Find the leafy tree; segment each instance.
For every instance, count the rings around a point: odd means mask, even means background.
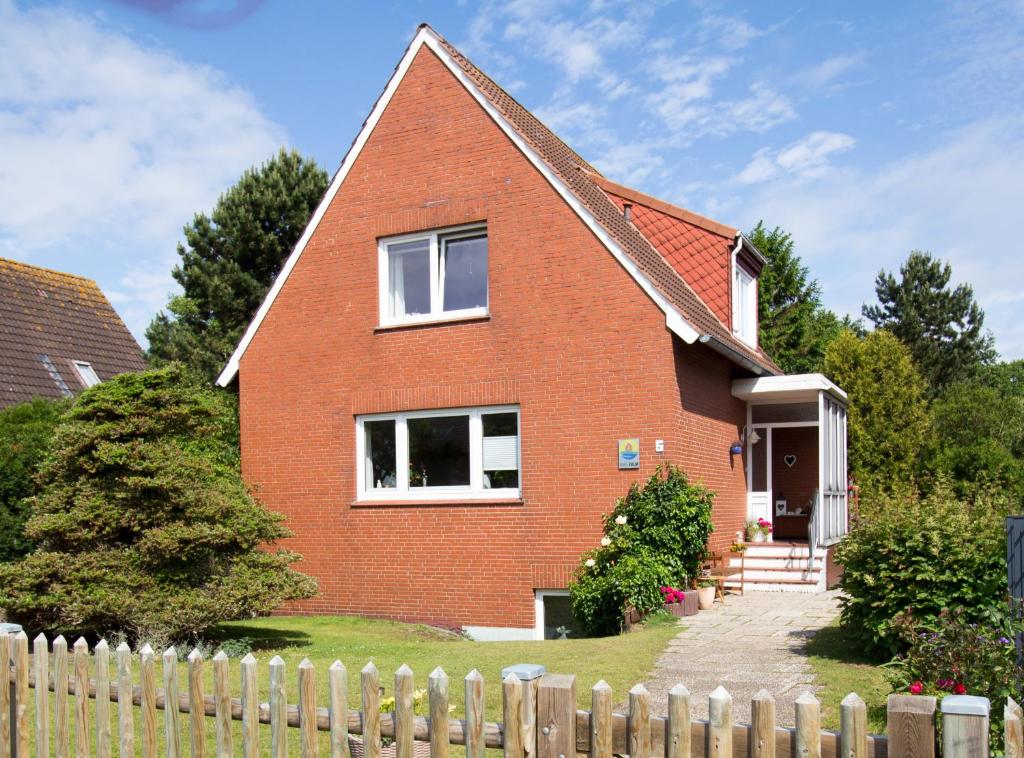
[[[885,330],[877,330],[861,338],[851,331],[845,331],[828,346],[823,367],[828,377],[848,393],[849,401],[848,424],[849,466],[855,480],[866,493],[905,493],[913,489],[919,462],[919,456],[928,428],[928,415],[923,382],[906,346]]]
[[[972,288],[965,284],[950,288],[951,267],[925,252],[913,250],[900,270],[900,279],[882,270],[876,278],[876,293],[880,304],[863,307],[863,315],[878,328],[886,329],[907,345],[925,380],[931,395],[938,395],[948,384],[971,377],[982,364],[991,363],[996,357],[992,335],[983,329],[984,313],[975,300]]]
[[[0,410],[0,562],[18,559],[32,549],[32,542],[24,535],[24,524],[28,517],[28,507],[24,499],[37,494],[36,473],[48,450],[54,430],[68,405],[65,400],[36,399]]]
[[[817,281],[810,278],[809,271],[795,252],[792,236],[778,227],[769,231],[761,221],[747,236],[764,255],[767,262],[758,279],[759,345],[788,373],[801,373],[819,371],[826,346],[846,327],[852,327],[854,323],[839,318],[822,305],[820,287]]]
[[[327,174],[311,160],[283,150],[259,167],[246,171],[237,183],[221,196],[210,216],[200,212],[184,230],[185,244],[177,245],[181,261],[172,274],[184,291],[170,299],[166,313],[160,312],[147,328],[148,357],[155,366],[178,360],[211,381],[220,372],[303,231],[328,186]]]
[[[232,396],[195,381],[179,363],[159,369],[119,376],[83,392],[55,432],[51,453],[40,473],[41,492],[31,500],[33,513],[25,529],[39,547],[20,562],[0,565],[0,607],[31,628],[69,633],[123,631],[135,637],[160,636],[178,638],[198,634],[217,622],[269,613],[285,600],[313,595],[315,581],[289,568],[300,556],[270,547],[288,534],[281,515],[265,510],[246,489],[240,476]]]

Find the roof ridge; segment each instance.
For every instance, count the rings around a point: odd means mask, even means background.
[[[0,266],[9,265],[14,267],[18,267],[38,272],[44,272],[59,276],[83,281],[98,287],[97,283],[94,279],[80,275],[54,269],[11,259],[0,257]]]
[[[609,179],[600,174],[589,177],[604,190],[620,196],[711,232],[727,238],[734,238],[740,231],[734,227],[722,223],[703,215],[635,189]]]

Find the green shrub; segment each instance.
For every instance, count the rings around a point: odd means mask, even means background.
[[[289,568],[299,556],[271,548],[274,542],[290,534],[282,525],[283,517],[265,509],[247,492],[240,475],[233,399],[227,394],[194,382],[179,365],[121,376],[84,391],[62,420],[53,437],[51,453],[40,473],[41,492],[31,500],[33,513],[25,528],[39,547],[19,562],[0,565],[0,607],[33,631],[59,631],[65,634],[123,632],[134,638],[193,638],[217,622],[269,613],[286,599],[310,596],[316,590],[313,580]]]
[[[893,629],[906,644],[907,650],[887,665],[887,677],[894,692],[942,696],[953,694],[967,694],[987,697],[991,702],[991,740],[994,751],[1000,749],[1003,724],[1003,709],[1000,705],[1010,696],[1020,698],[1019,688],[1024,680],[1024,669],[1018,663],[1013,636],[1020,626],[1009,624],[992,626],[970,622],[962,607],[942,612],[932,623],[918,622],[912,614],[902,614],[893,622]]]
[[[705,554],[707,540],[713,528],[711,518],[713,494],[703,486],[691,484],[680,469],[671,465],[658,468],[642,488],[634,482],[625,498],[620,499],[612,513],[604,518],[604,535],[601,546],[583,556],[570,590],[570,601],[574,615],[589,635],[615,634],[620,630],[625,613],[630,607],[643,615],[660,607],[663,602],[660,586],[686,586],[696,577]]]
[[[68,406],[67,401],[39,398],[0,410],[0,562],[14,560],[28,553],[34,546],[23,531],[29,508],[24,500],[38,493],[36,478],[38,469],[48,450],[54,429]]]
[[[837,549],[836,559],[844,568],[841,622],[869,653],[890,656],[905,650],[906,642],[893,627],[896,618],[908,609],[919,623],[932,624],[944,609],[961,607],[968,622],[998,627],[1006,623],[1008,613],[1004,518],[1009,508],[1005,497],[988,491],[978,492],[972,500],[957,500],[948,484],[940,482],[930,496],[874,503]]]

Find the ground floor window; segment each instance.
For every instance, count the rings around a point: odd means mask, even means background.
[[[519,409],[514,406],[492,406],[477,408],[409,412],[393,414],[377,414],[357,417],[357,446],[359,499],[458,499],[518,497],[520,493],[519,428]]]
[[[567,589],[544,589],[535,591],[535,639],[577,639],[585,636],[571,611],[569,593]]]

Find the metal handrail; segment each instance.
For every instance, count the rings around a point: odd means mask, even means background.
[[[816,492],[816,496],[812,498],[810,505],[811,511],[808,523],[809,566],[809,570],[814,567],[814,563],[818,532],[819,503],[822,496],[820,492]]]

